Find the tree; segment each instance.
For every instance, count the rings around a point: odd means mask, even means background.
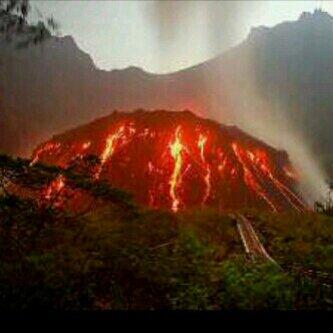
[[[109,204],[116,206],[129,216],[136,214],[137,208],[130,193],[114,187],[104,181],[94,179],[89,172],[99,165],[100,161],[96,157],[91,155],[81,160],[74,161],[68,168],[62,168],[40,164],[31,165],[31,160],[19,158],[14,158],[0,154],[0,197],[8,197],[29,198],[36,202],[41,209],[55,209],[58,211],[71,211],[72,206],[78,200],[86,203],[79,211],[75,211],[74,215],[79,214],[84,214],[92,210],[94,206]]]
[[[17,46],[22,47],[32,44],[37,44],[45,40],[50,37],[52,32],[58,32],[59,27],[56,21],[51,17],[47,17],[45,20],[41,19],[34,24],[27,23],[31,9],[29,0],[0,0],[0,33],[5,39],[8,42],[15,40]]]

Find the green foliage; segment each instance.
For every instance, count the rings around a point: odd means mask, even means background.
[[[13,184],[18,185],[21,189],[37,191],[41,192],[60,176],[64,176],[66,180],[66,190],[62,191],[61,195],[64,201],[74,197],[75,195],[84,193],[90,195],[93,201],[102,201],[114,204],[126,214],[134,214],[137,209],[131,194],[120,189],[113,187],[105,181],[94,181],[88,173],[80,173],[82,165],[72,165],[66,169],[62,169],[58,167],[39,164],[32,165],[30,160],[18,158],[15,159],[5,155],[0,155],[0,187],[3,191],[7,191],[6,189],[8,184]],[[84,160],[84,168],[89,168],[88,164],[96,165],[100,162],[93,156],[88,156],[87,160]],[[43,204],[54,206],[55,200],[46,201],[44,200]],[[21,190],[21,195],[25,192]]]
[[[268,251],[283,267],[287,267],[292,264],[297,264],[307,269],[311,269],[328,272],[333,270],[332,252],[333,236],[333,218],[320,214],[310,213],[301,215],[296,213],[273,214],[253,212],[255,218],[253,222],[256,229],[260,231],[261,238]]]
[[[316,287],[313,281],[301,275],[291,275],[270,264],[251,263],[245,260],[241,253],[224,251],[222,256],[218,245],[208,241],[212,236],[203,237],[196,224],[182,224],[183,218],[166,212],[152,211],[141,211],[138,216],[124,220],[123,215],[110,207],[88,217],[84,220],[69,220],[62,216],[60,220],[55,220],[52,213],[41,231],[37,232],[34,224],[29,217],[34,217],[36,223],[41,218],[40,211],[35,205],[29,211],[23,203],[20,211],[26,211],[26,223],[22,217],[12,228],[3,226],[1,230],[0,279],[0,309],[59,309],[192,309],[197,310],[212,309],[319,309],[327,308],[328,293]],[[225,240],[220,244],[226,246],[231,242],[222,227],[215,236]],[[19,205],[10,203],[11,209],[17,210]],[[209,224],[209,219],[201,222]],[[19,243],[19,249],[13,239]],[[8,233],[13,237],[7,239]]]
[[[219,301],[222,309],[250,309],[254,310],[275,309],[283,310],[298,309],[325,309],[330,307],[329,302],[329,291],[322,286],[318,286],[313,280],[301,274],[296,275],[290,274],[272,263],[255,264],[247,262],[242,258],[232,261],[228,260],[222,266],[221,273],[223,282],[221,290],[219,294]]]
[[[246,259],[239,235],[230,218],[208,209],[185,212],[177,215],[166,211],[144,209],[134,204],[130,195],[105,183],[96,182],[85,176],[76,173],[76,168],[63,169],[38,165],[30,166],[30,161],[0,156],[0,177],[3,190],[0,197],[0,310],[94,310],[117,309],[191,309],[195,310],[232,309],[330,309],[332,303],[329,276],[332,271],[332,219],[322,215],[311,214],[300,216],[296,214],[276,215],[250,212],[255,218],[253,224],[270,255],[280,264],[281,268],[271,264],[250,262]],[[52,204],[42,204],[37,200],[10,192],[8,184],[15,182],[35,188],[42,188],[60,175],[65,175],[72,196],[77,191],[86,191],[96,200],[103,200],[104,204],[78,215]],[[311,269],[317,271],[315,278],[307,273]],[[324,280],[318,280],[319,270]]]
[[[252,265],[240,260],[241,261],[229,261],[225,263],[222,268],[223,281],[222,290],[219,295],[221,304],[224,309],[292,309],[294,304],[293,301],[294,296],[293,287],[293,279],[282,272],[276,265],[270,264]]]

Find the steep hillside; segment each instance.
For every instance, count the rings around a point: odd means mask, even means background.
[[[117,112],[86,125],[56,136],[41,145],[34,151],[32,164],[39,162],[66,168],[79,161],[85,156],[94,155],[98,156],[101,162],[100,166],[92,171],[94,179],[106,179],[112,186],[121,188],[133,193],[136,200],[140,203],[150,207],[171,209],[175,212],[185,208],[209,206],[220,210],[237,209],[244,207],[255,207],[273,211],[292,210],[303,212],[308,208],[297,192],[298,180],[285,151],[279,151],[248,135],[235,127],[224,126],[210,120],[199,118],[190,112],[142,111],[131,113],[121,113]],[[65,186],[66,181],[62,180]]]

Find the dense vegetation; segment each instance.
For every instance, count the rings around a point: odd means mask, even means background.
[[[260,231],[261,240],[267,249],[283,268],[294,271],[302,272],[311,277],[319,283],[330,285],[333,283],[333,228],[332,217],[324,214],[309,213],[301,216],[295,213],[276,215],[255,212],[253,222],[255,228]]]
[[[281,267],[266,263],[252,262],[245,256],[237,229],[230,218],[210,210],[190,211],[175,215],[169,212],[147,210],[134,204],[130,195],[102,183],[92,181],[81,171],[79,176],[75,171],[78,167],[62,170],[41,165],[29,166],[29,161],[0,156],[0,172],[2,188],[0,199],[0,311],[41,309],[45,310],[108,309],[323,309],[332,308],[329,277],[332,272],[332,218],[313,214],[307,216],[291,215],[276,215],[253,212],[254,225],[268,250]],[[74,213],[53,203],[57,201],[46,202],[8,191],[10,182],[20,182],[28,186],[43,187],[60,173],[65,174],[73,191],[85,191],[90,193],[94,201],[102,203],[93,205],[91,209]],[[319,280],[307,272],[311,269],[321,272],[323,280]],[[292,264],[302,268],[297,270]]]

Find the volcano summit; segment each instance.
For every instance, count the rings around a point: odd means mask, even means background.
[[[40,162],[65,168],[72,164],[74,159],[79,159],[89,155],[97,155],[101,162],[91,176],[97,179],[105,179],[113,186],[130,191],[138,202],[150,207],[171,209],[175,212],[187,208],[209,206],[220,210],[239,209],[245,207],[255,207],[277,211],[292,209],[302,212],[307,208],[297,189],[298,185],[297,177],[290,163],[286,152],[277,150],[243,132],[235,127],[221,125],[216,122],[198,117],[188,111],[179,112],[138,110],[132,113],[121,113],[116,111],[106,117],[56,136],[36,148],[33,154],[32,164]]]

